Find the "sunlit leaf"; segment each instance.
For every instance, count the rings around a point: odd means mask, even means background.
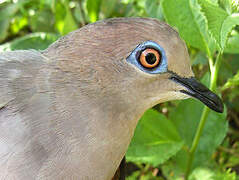
[[[212,35],[215,39],[217,43],[221,49],[224,49],[228,35],[231,31],[233,27],[239,24],[239,14],[234,14],[230,15],[224,10],[218,6],[209,2],[210,1],[204,0],[199,0],[201,7],[202,5],[202,10],[207,18],[209,31],[210,31]]]
[[[4,40],[7,37],[8,33],[8,31],[7,33],[10,24],[11,18],[17,11],[19,7],[18,4],[8,4],[6,7],[0,8],[0,42]]]
[[[86,6],[91,23],[92,22],[94,22],[98,20],[99,18],[100,6],[101,0],[87,0],[86,2]]]
[[[232,0],[220,0],[216,3],[218,3],[220,7],[221,7],[225,10],[226,10],[227,13],[230,14],[232,13]]]
[[[213,170],[208,168],[198,168],[196,169],[195,169],[192,173],[189,178],[189,180],[203,180],[201,179],[206,180],[236,180],[236,173],[234,172],[230,172],[230,169],[228,170],[224,173],[218,172],[217,170]]]
[[[145,112],[145,113],[139,122],[135,131],[135,133],[128,150],[127,155],[127,160],[136,162],[140,162],[149,163],[155,165],[155,166],[164,162],[176,153],[182,146],[182,142],[175,127],[170,120],[169,120],[163,115],[152,109]]]
[[[239,13],[237,14],[233,14],[227,17],[224,22],[222,27],[221,36],[221,46],[224,48],[225,45],[227,40],[228,34],[231,32],[232,28],[236,26],[237,25],[239,25]]]
[[[55,26],[59,33],[63,35],[64,21],[66,14],[66,9],[64,5],[60,2],[58,1],[55,6]]]
[[[239,70],[236,75],[232,78],[229,79],[224,86],[223,89],[225,89],[235,86],[239,86]]]
[[[166,19],[169,24],[173,26],[178,30],[180,35],[186,42],[192,46],[197,48],[205,52],[209,55],[214,51],[215,47],[213,40],[210,37],[207,30],[206,18],[205,17],[200,11],[200,7],[196,0],[163,0],[161,1],[165,19]]]
[[[75,21],[72,15],[72,13],[69,7],[67,7],[66,10],[66,15],[64,19],[63,34],[63,35],[68,33],[72,31],[77,29],[78,27],[78,26]]]
[[[20,38],[18,38],[8,43],[4,44],[0,46],[0,51],[14,50],[25,49],[32,49],[41,50],[47,48],[52,42],[56,41],[59,37],[59,35],[50,33],[33,33]]]
[[[105,18],[110,17],[110,16],[113,12],[116,6],[118,0],[102,0],[101,4],[100,9],[103,14]]]
[[[227,53],[239,54],[239,33],[236,34],[228,38],[227,44],[225,49],[224,52]]]
[[[180,135],[185,143],[185,147],[164,166],[165,173],[170,170],[175,175],[172,179],[185,173],[186,169],[189,148],[191,147],[202,112],[204,105],[197,100],[193,99],[189,99],[181,102],[178,106],[174,111],[170,112],[169,117],[173,122],[177,128]],[[194,158],[194,167],[198,166],[202,166],[208,163],[212,154],[225,137],[228,128],[228,124],[226,120],[226,111],[225,109],[223,114],[210,111],[209,115],[207,120],[197,149]],[[173,167],[175,163],[179,165],[173,169]]]
[[[156,18],[162,20],[163,20],[163,15],[162,10],[160,4],[160,0],[146,0],[145,4],[145,8],[146,12],[147,13],[149,17]]]
[[[204,168],[197,168],[199,169],[195,169],[192,173],[189,178],[189,180],[203,180],[201,179],[206,180],[213,180],[214,172],[212,170]]]
[[[10,24],[10,21],[8,20],[1,20],[0,23],[0,42],[6,38],[7,36],[7,31]]]
[[[14,23],[12,23],[10,27],[13,34],[16,34],[22,29],[28,25],[28,19],[25,17],[20,16],[16,16],[15,18],[14,16]]]
[[[30,17],[30,24],[29,24],[33,32],[53,32],[54,30],[54,25],[55,21],[54,17],[52,13],[49,9],[45,9],[41,11],[37,11],[34,15]],[[48,19],[47,21],[45,20]],[[52,18],[49,18],[50,17]]]

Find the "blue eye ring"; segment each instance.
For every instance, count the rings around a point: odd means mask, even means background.
[[[156,42],[152,41],[147,41],[138,45],[126,59],[126,61],[134,65],[141,70],[147,73],[151,74],[155,74],[164,73],[168,71],[167,67],[168,67],[166,55],[164,49],[159,45]],[[153,49],[157,51],[161,57],[160,62],[158,65],[152,68],[148,68],[143,66],[140,62],[139,59],[142,52],[147,49]]]

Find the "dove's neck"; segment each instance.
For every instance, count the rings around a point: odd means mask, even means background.
[[[70,149],[70,156],[78,160],[76,163],[80,168],[78,174],[84,174],[92,179],[111,179],[113,176],[126,152],[138,121],[144,111],[137,111],[134,106],[128,106],[119,102],[110,99],[110,97],[105,97],[105,99],[99,98],[94,99],[81,95],[70,92],[63,96],[62,96],[59,88],[56,99],[58,105],[64,105],[57,110],[64,120],[58,124],[58,128],[65,137],[64,141],[68,144],[68,149]]]

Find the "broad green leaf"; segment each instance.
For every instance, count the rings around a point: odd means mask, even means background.
[[[197,64],[206,65],[207,63],[207,56],[206,58],[205,54],[200,51],[195,55],[195,56],[193,60],[192,65],[199,65]]]
[[[55,6],[55,26],[58,31],[62,36],[63,34],[64,22],[66,14],[67,13],[66,10],[65,6],[59,1],[58,1]]]
[[[178,106],[174,111],[170,112],[169,117],[173,122],[177,128],[180,135],[185,143],[184,147],[173,157],[163,167],[163,171],[165,176],[167,176],[170,180],[183,175],[186,170],[189,148],[191,147],[192,143],[201,115],[204,105],[197,100],[193,99],[189,99],[181,102]],[[212,154],[225,137],[227,131],[228,125],[226,119],[226,109],[223,114],[216,113],[211,111],[206,122],[198,147],[195,154],[194,159],[193,167],[202,166],[208,163]],[[171,177],[170,174],[175,174]],[[177,165],[175,168],[175,163]]]
[[[227,17],[224,22],[222,26],[221,39],[221,46],[224,48],[225,45],[227,40],[228,34],[231,32],[232,28],[236,26],[237,25],[239,25],[239,13],[237,14],[233,14]],[[239,50],[238,51],[239,53]]]
[[[215,49],[215,46],[207,31],[207,26],[205,16],[201,13],[200,8],[196,0],[162,0],[161,3],[163,10],[165,19],[166,19],[169,24],[177,28],[181,37],[189,44],[192,46],[197,48],[205,52],[210,56],[211,56],[211,52]]]
[[[100,9],[104,16],[104,18],[106,18],[110,17],[114,10],[116,6],[117,2],[117,0],[102,0],[101,4]]]
[[[139,171],[134,171],[130,176],[126,177],[126,180],[135,180],[140,176],[141,172]]]
[[[221,172],[218,173],[213,176],[213,180],[236,180],[237,178],[237,177],[235,172],[231,172],[231,171],[229,168],[225,173],[221,173]]]
[[[182,142],[175,127],[170,120],[169,120],[163,115],[154,110],[150,109],[151,110],[146,111],[142,118],[140,120],[135,131],[135,133],[128,150],[127,155],[127,160],[136,162],[140,162],[149,163],[155,166],[164,162],[167,160],[177,152],[179,151],[182,146]]]
[[[62,34],[64,35],[72,31],[77,29],[78,27],[72,15],[72,13],[69,7],[66,6],[66,15],[64,19],[64,23],[63,30]]]
[[[223,115],[212,111],[210,112],[201,137],[200,142],[196,151],[195,156],[194,165],[197,166],[207,164],[216,148],[221,144],[226,135],[228,128],[228,123],[226,120],[227,111],[225,107]]]
[[[6,7],[0,8],[0,42],[4,40],[7,37],[8,33],[8,27],[9,29],[11,19],[13,15],[17,12],[19,7],[18,4],[8,4]]]
[[[83,24],[81,25],[85,25],[87,20],[85,16],[85,9],[84,9],[81,7],[79,7],[83,5],[82,4],[78,4],[74,9],[74,14],[73,12],[75,19],[78,21],[76,22]],[[80,1],[79,3],[81,3]]]
[[[143,172],[141,171],[134,171],[131,175],[126,177],[126,180],[165,180],[161,177],[158,177],[157,175],[157,177],[152,174],[152,172],[141,173]]]
[[[86,2],[86,6],[91,23],[92,22],[94,22],[98,20],[99,19],[99,15],[100,9],[101,0],[87,0]]]
[[[0,21],[3,20],[7,19],[5,18],[10,18],[12,16],[17,12],[19,8],[19,4],[17,3],[15,4],[8,4],[8,5],[4,7],[0,7]]]
[[[230,14],[232,13],[232,0],[219,0],[218,5],[219,3],[219,6],[223,8],[225,10],[226,10],[227,13]]]
[[[3,51],[12,50],[27,49],[31,49],[42,50],[48,47],[52,42],[56,41],[59,37],[59,35],[48,33],[33,33],[17,39],[16,39],[8,43],[4,44],[0,46],[0,52]]]
[[[189,180],[203,180],[201,179],[206,180],[213,180],[214,172],[212,170],[205,168],[199,168],[195,169],[192,173],[189,178]]]
[[[53,15],[50,9],[45,9],[41,11],[37,11],[33,16],[30,16],[30,20],[29,24],[33,32],[53,32],[54,30],[54,26],[55,20]],[[46,20],[47,18],[47,22]]]
[[[78,27],[78,26],[73,16],[70,8],[68,4],[69,3],[68,0],[67,0],[62,3],[59,0],[57,3],[55,9],[56,13],[55,17],[56,21],[55,25],[58,31],[61,35],[64,35],[68,33],[77,29]]]
[[[198,167],[200,168],[196,168],[192,173],[189,178],[189,180],[203,180],[201,179],[206,180],[236,180],[236,174],[235,172],[231,172],[230,169],[223,173],[222,172],[218,172],[218,171],[207,168],[202,168]]]
[[[153,18],[157,18],[158,19],[163,20],[163,16],[162,11],[160,4],[160,0],[146,0],[145,5],[145,10],[148,16]]]
[[[232,12],[239,12],[239,4],[238,0],[232,0]]]
[[[14,23],[11,24],[10,28],[12,33],[15,34],[16,34],[22,29],[28,25],[28,21],[27,17],[23,17],[19,15],[20,16],[15,16],[14,19]]]
[[[218,4],[220,2],[217,2],[221,0],[208,0],[211,2],[215,4]]]
[[[231,31],[234,26],[239,24],[239,14],[234,14],[230,15],[224,10],[218,6],[209,2],[210,1],[204,0],[199,0],[201,7],[202,5],[202,10],[207,18],[209,31],[210,31],[212,35],[215,39],[219,47],[223,50],[225,47],[228,35]]]
[[[239,70],[236,75],[234,77],[229,79],[223,87],[223,89],[225,89],[235,86],[239,86]]]
[[[230,38],[229,36],[226,47],[224,51],[226,53],[228,53],[239,54],[239,33],[237,33],[233,34]]]
[[[221,39],[222,26],[224,21],[228,16],[228,13],[218,6],[219,5],[214,4],[207,0],[199,0],[199,2],[202,8],[202,12],[203,12],[207,19],[208,24],[208,28],[212,35],[215,39],[218,45],[222,48]]]
[[[0,20],[0,42],[4,40],[7,36],[8,32],[7,31],[9,27],[10,23],[10,20],[8,19],[4,20]]]

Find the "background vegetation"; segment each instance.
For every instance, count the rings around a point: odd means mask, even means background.
[[[217,93],[221,95],[225,103],[225,110],[223,114],[212,112],[198,101],[192,100],[177,101],[161,104],[147,111],[141,119],[138,125],[133,139],[127,153],[128,169],[127,167],[128,180],[138,179],[142,180],[165,179],[171,180],[176,179],[205,180],[234,180],[239,179],[239,74],[239,0],[84,0],[80,1],[74,0],[0,0],[0,44],[0,51],[23,49],[44,49],[58,38],[86,24],[102,19],[113,17],[130,17],[135,16],[156,18],[167,22],[179,31],[181,37],[186,41],[196,77]]]

